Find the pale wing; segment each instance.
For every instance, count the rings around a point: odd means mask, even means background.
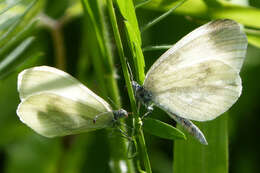
[[[96,108],[102,111],[111,111],[110,106],[103,99],[98,96],[69,74],[55,68],[46,66],[40,66],[38,67],[34,67],[23,71],[19,74],[18,79],[18,91],[20,95],[21,100],[22,100],[32,95],[43,92],[49,92],[65,97],[72,99],[72,100],[81,102]]]
[[[243,62],[245,58],[247,46],[247,39],[239,24],[231,20],[226,19],[224,20],[217,20],[206,24],[196,29],[184,37],[179,41],[171,48],[162,55],[152,66],[148,72],[145,81],[149,80],[151,75],[158,72],[158,71],[162,72],[169,73],[174,69],[180,69],[187,66],[193,66],[193,64],[199,63],[203,61],[212,60],[218,60],[230,66],[239,72],[242,66]]]
[[[74,134],[91,131],[107,127],[112,125],[113,116],[112,112],[104,112],[91,104],[78,102],[52,93],[45,93],[36,94],[28,97],[22,101],[19,105],[17,109],[17,114],[21,120],[23,122],[35,131],[40,134],[47,137],[65,136],[66,135]],[[95,124],[93,121],[96,116],[101,114]]]
[[[160,71],[160,68],[157,68],[157,73],[150,73],[149,80],[146,80],[144,87],[152,93],[152,99],[155,104],[168,112],[170,112],[184,118],[200,121],[205,121],[213,119],[229,109],[233,105],[240,95],[242,90],[241,81],[238,72],[221,61],[216,61],[210,60],[204,62],[198,63],[191,66],[180,69],[173,69],[169,72]]]

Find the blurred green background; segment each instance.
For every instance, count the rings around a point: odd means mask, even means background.
[[[109,168],[109,152],[108,141],[113,139],[113,135],[106,135],[104,130],[62,138],[48,139],[35,133],[20,121],[16,114],[16,110],[19,100],[17,89],[17,76],[20,71],[28,67],[39,65],[59,66],[57,58],[57,46],[54,41],[53,32],[50,28],[37,24],[29,33],[6,49],[3,44],[0,48],[1,61],[26,38],[34,35],[34,41],[16,61],[20,63],[8,66],[12,70],[2,77],[0,83],[0,173],[15,173],[19,172],[26,173],[56,173],[111,172]],[[230,109],[228,117],[229,139],[229,173],[260,173],[259,157],[260,153],[258,136],[260,131],[259,121],[260,107],[260,47],[260,27],[249,26],[259,31],[254,45],[249,44],[247,55],[241,74],[243,85],[243,93],[237,103]],[[63,21],[60,29],[64,45],[65,70],[77,78],[98,94],[102,92],[96,77],[93,64],[93,45],[95,41],[88,28],[89,23],[85,21],[80,1],[66,0],[58,0],[54,1],[48,0],[44,6],[39,6],[32,18],[40,13],[44,13],[57,21]],[[205,22],[215,18],[212,14],[206,17],[201,14],[190,15],[177,11],[142,34],[143,47],[153,45],[174,44],[182,37]],[[172,151],[174,145],[172,141],[160,139],[145,133],[146,141],[153,171],[157,173],[172,173],[173,159]],[[130,110],[130,108],[119,59],[116,52],[112,30],[109,25],[108,31],[116,69],[118,82],[123,106],[126,110]],[[139,26],[143,26],[154,18],[162,14],[163,7],[171,2],[165,0],[165,4],[161,3],[162,8],[156,9],[148,5],[136,10]],[[11,26],[6,21],[11,19],[15,16],[21,14],[19,8],[8,15],[4,13],[0,15],[0,34]],[[165,50],[145,51],[146,72],[153,63]],[[151,116],[175,126],[175,122],[159,109],[155,109]],[[260,10],[260,0],[242,1],[236,1],[243,5],[248,4]],[[29,6],[32,0],[27,0],[18,5],[23,9]],[[117,16],[119,20],[119,28],[122,28],[122,17],[116,7]],[[5,4],[15,2],[0,0],[1,9],[5,8]],[[250,21],[252,16],[259,22],[260,12],[251,14]],[[237,11],[237,16],[243,18],[244,12]],[[105,19],[108,25],[109,19],[104,8]],[[195,6],[190,6],[190,10],[194,11]],[[127,47],[126,41],[123,40],[124,46]],[[128,51],[127,57],[132,56]],[[9,37],[14,38],[16,33]]]

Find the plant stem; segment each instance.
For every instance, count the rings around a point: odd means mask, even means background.
[[[64,41],[62,29],[63,25],[59,20],[55,20],[49,17],[44,14],[41,14],[41,16],[39,18],[41,22],[41,24],[45,26],[50,30],[52,37],[54,46],[55,58],[55,66],[60,69],[63,70],[67,69],[66,68],[66,58]]]
[[[162,50],[169,49],[174,45],[158,45],[154,46],[149,46],[142,48],[143,52],[147,51]]]
[[[97,46],[96,52],[98,51],[99,56],[94,58],[97,63],[99,63],[100,69],[103,73],[98,73],[100,79],[101,79],[105,89],[105,98],[109,97],[113,100],[115,104],[114,109],[121,107],[119,91],[115,77],[115,69],[112,55],[110,47],[110,43],[106,33],[108,30],[106,27],[104,18],[103,17],[102,10],[100,9],[100,5],[101,1],[81,0],[85,11],[88,17],[90,25],[93,29],[95,36],[96,41],[97,39]],[[114,136],[114,140],[109,140],[110,156],[111,157],[109,163],[112,172],[117,173],[125,172],[132,173],[133,171],[132,162],[127,157],[127,144],[125,139],[120,136]],[[119,127],[122,129],[125,127]]]
[[[136,129],[137,135],[136,133],[137,138],[137,142],[139,146],[138,148],[140,148],[139,150],[142,156],[142,158],[144,162],[144,166],[147,173],[152,173],[149,159],[146,148],[145,141],[142,129],[142,122],[138,116],[137,110],[136,107],[136,103],[134,93],[131,84],[130,76],[128,70],[126,61],[120,35],[118,28],[112,0],[107,0],[108,8],[108,10],[112,26],[115,38],[115,40],[119,55],[122,67],[125,80],[131,105],[132,110],[134,114],[134,125]]]
[[[113,30],[116,44],[119,55],[120,60],[123,72],[123,73],[127,88],[129,97],[130,99],[131,108],[134,114],[137,114],[136,103],[134,93],[131,84],[131,80],[127,65],[125,57],[122,43],[117,23],[115,14],[112,0],[107,0],[108,9],[109,15]]]
[[[145,25],[141,30],[141,32],[143,32],[149,28],[156,24],[171,14],[174,10],[180,6],[185,2],[187,1],[185,0],[184,0],[180,2],[175,6],[166,12],[164,13],[160,16],[156,18],[150,22]]]
[[[146,146],[145,141],[145,140],[142,128],[142,122],[140,118],[138,118],[138,120],[137,125],[138,123],[137,132],[137,139],[138,139],[137,141],[139,145],[140,150],[138,151],[141,153],[144,164],[145,169],[147,173],[152,173],[151,167],[148,155]]]
[[[135,5],[135,9],[139,8],[151,2],[153,0],[145,0]]]

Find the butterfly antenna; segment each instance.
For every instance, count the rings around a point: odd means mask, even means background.
[[[126,59],[126,65],[127,63],[128,70],[130,74],[130,78],[131,82],[134,81],[133,76],[133,74],[129,63]]]
[[[129,139],[128,135],[121,129],[119,128],[113,128],[111,132],[110,132],[108,136],[110,137],[108,138],[111,138],[115,136],[113,135],[118,135],[119,132],[120,136],[121,137],[126,138],[128,141]]]
[[[120,109],[113,100],[109,97],[107,97],[107,98],[113,106],[115,108],[118,110]]]
[[[147,4],[153,0],[145,0],[141,2],[136,4],[135,7],[135,9],[139,8]]]
[[[129,131],[131,131],[131,136],[133,136],[132,133],[134,130],[134,128],[127,125],[127,124],[120,122],[119,121],[119,125],[123,126]]]
[[[164,13],[160,16],[154,19],[148,23],[143,27],[141,28],[141,32],[144,32],[146,30],[159,22],[170,15],[174,10],[180,6],[185,2],[188,0],[183,0],[181,1],[176,5],[166,12]]]
[[[130,141],[132,141],[132,138],[126,133],[128,132],[126,132],[122,129],[119,127],[117,127],[117,130],[121,133],[122,137],[123,137],[129,140]]]

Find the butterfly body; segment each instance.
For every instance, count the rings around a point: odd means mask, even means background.
[[[206,139],[205,137],[198,127],[195,125],[189,120],[178,116],[172,113],[171,114],[169,109],[168,111],[164,106],[160,104],[156,104],[156,106],[166,111],[168,115],[172,118],[178,123],[182,125],[189,133],[199,140],[202,144],[206,145],[208,144]],[[152,111],[153,109],[152,94],[142,86],[137,83],[138,82],[132,81],[132,85],[135,92],[135,95],[138,101],[139,101],[144,105],[146,106],[149,112],[148,113]]]
[[[135,92],[135,97],[136,97],[138,101],[142,102],[142,104],[146,106],[148,109],[149,110],[153,111],[151,110],[153,109],[151,105],[152,103],[152,93],[147,90],[142,86],[137,83],[138,82],[132,81],[132,86]]]

